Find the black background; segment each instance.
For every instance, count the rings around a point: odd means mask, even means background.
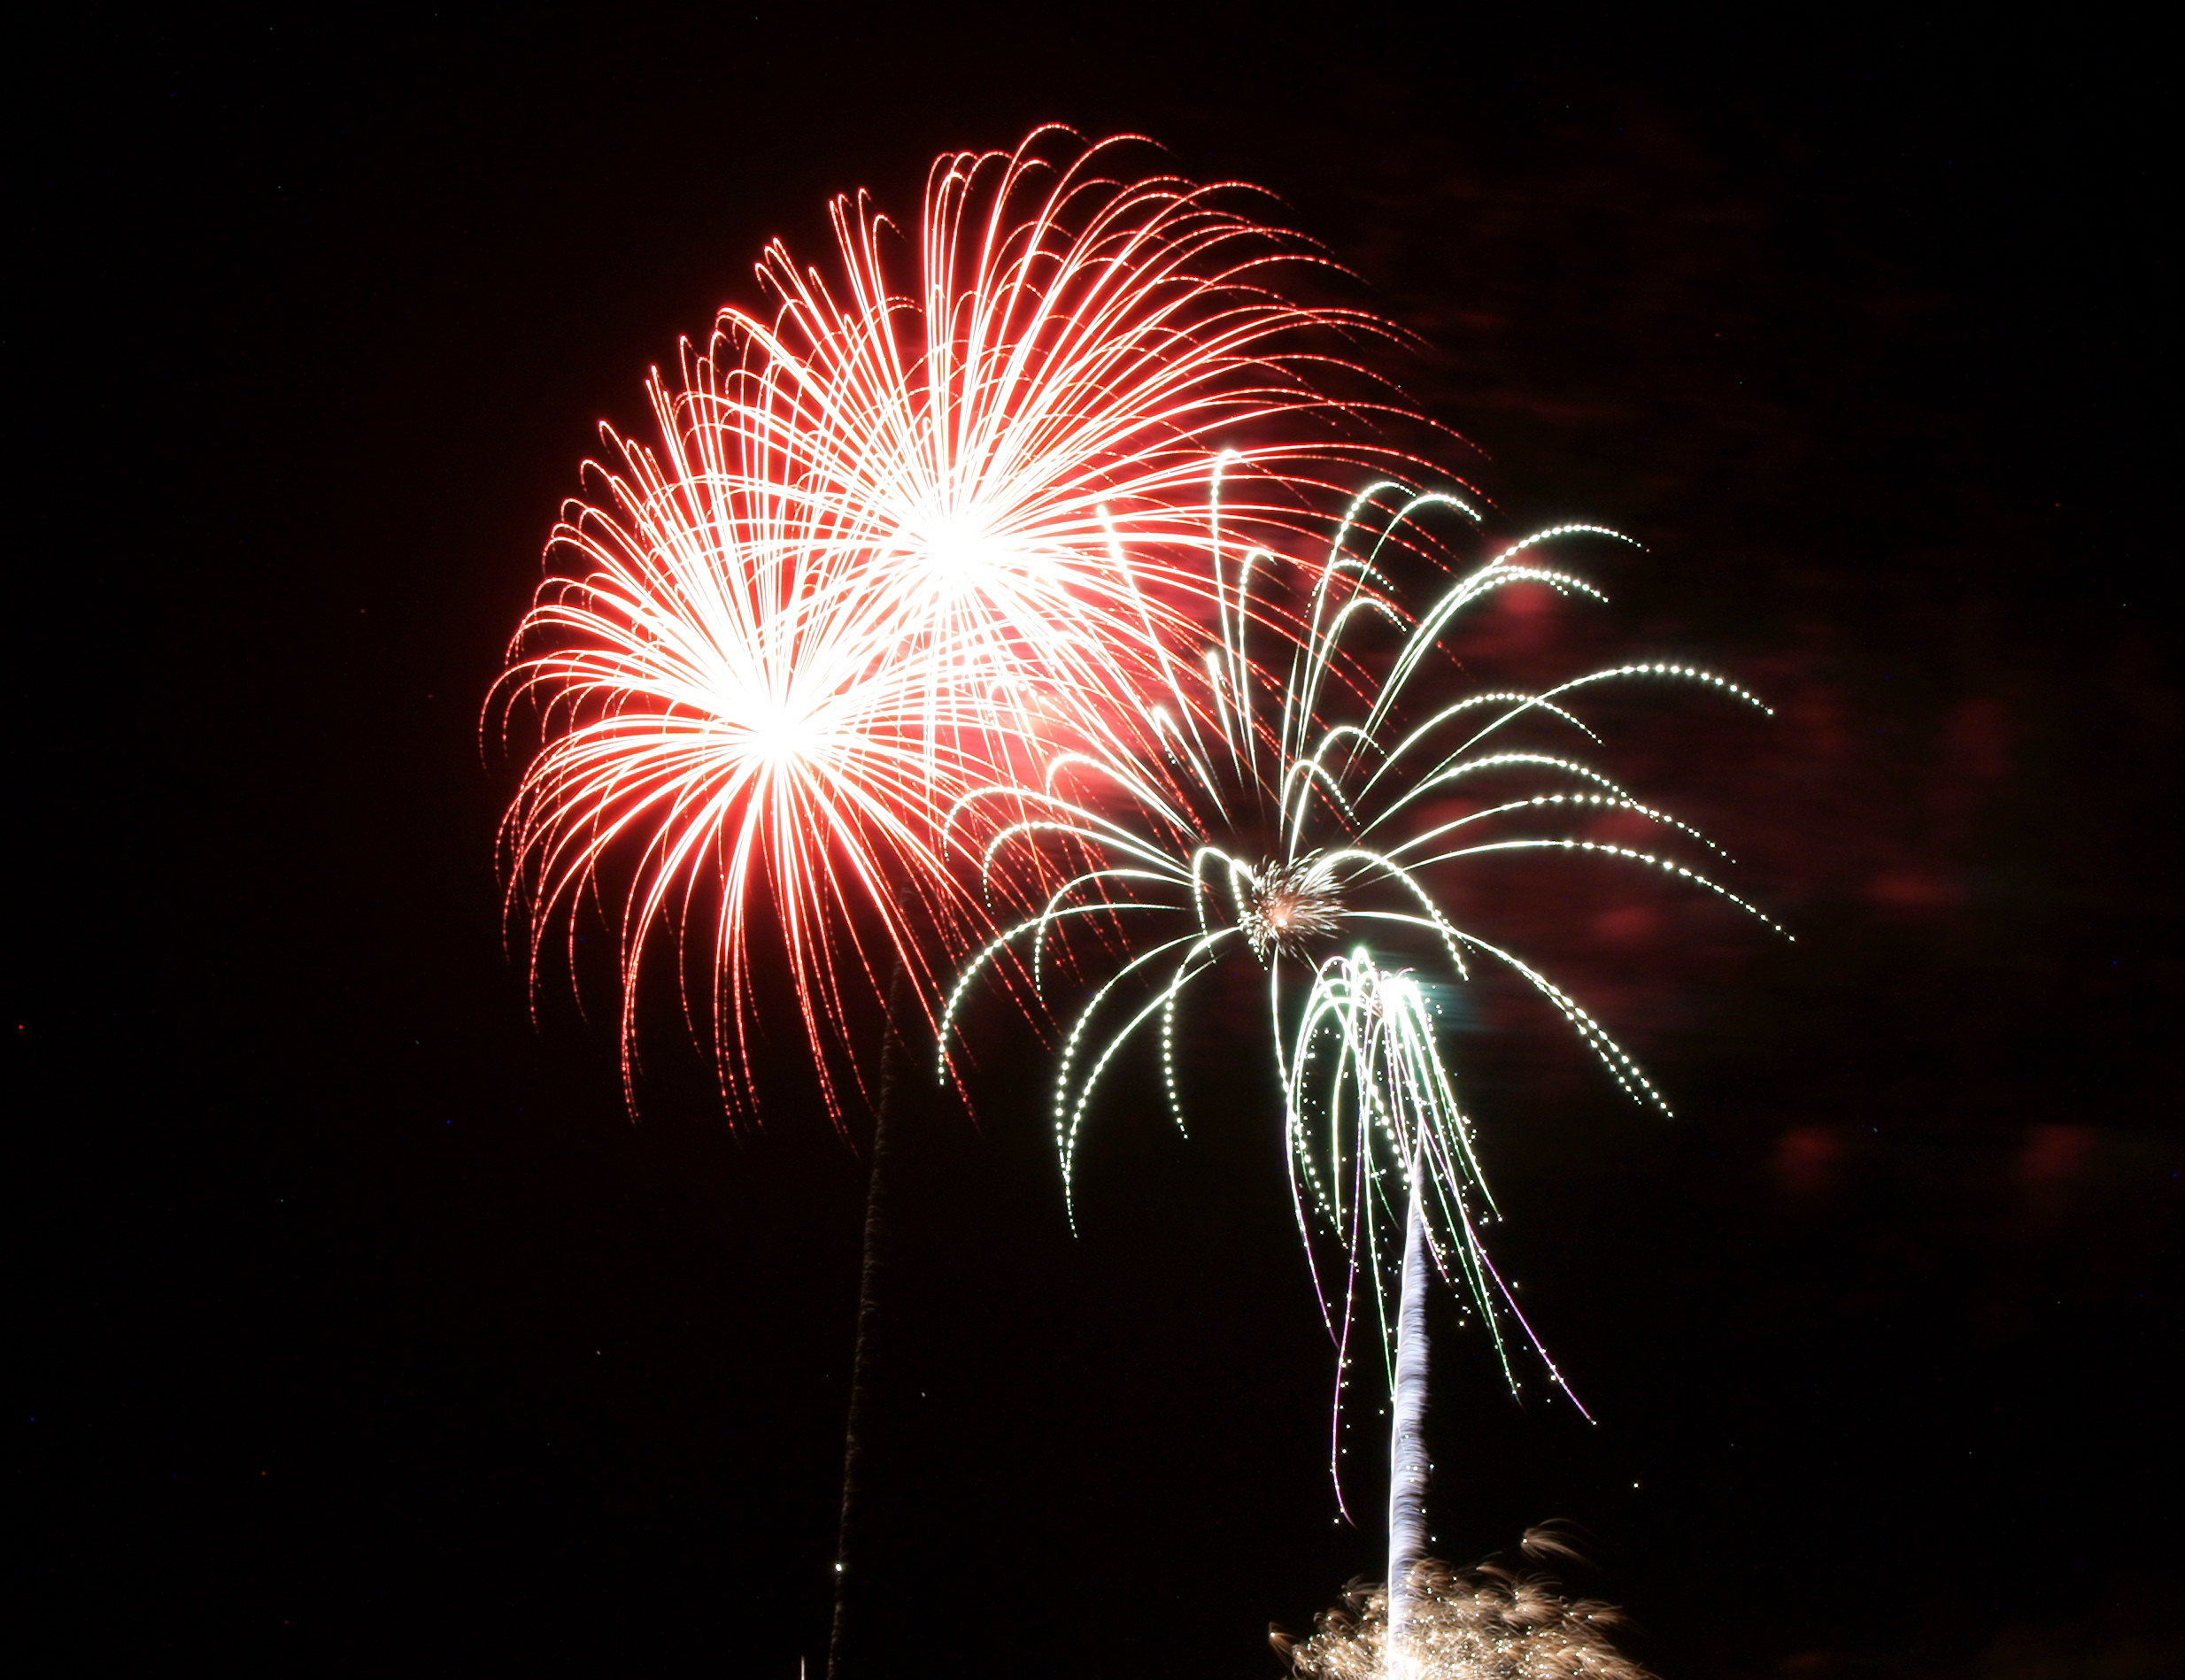
[[[1548,1022],[1515,1015],[1475,1064],[1511,1270],[1598,1424],[1499,1394],[1481,1348],[1452,1335],[1437,1366],[1435,1527],[1447,1556],[1479,1558],[1545,1516],[1575,1519],[1665,1676],[2138,1676],[2177,1672],[2175,1521],[2179,696],[2170,606],[2170,166],[2146,41],[2083,13],[2022,35],[1974,18],[1699,26],[1645,17],[1169,8],[859,13],[782,12],[86,13],[16,64],[13,509],[17,955],[12,1044],[26,1370],[16,1418],[34,1614],[15,1626],[42,1670],[791,1675],[823,1652],[864,1175],[784,1056],[761,1126],[730,1130],[698,1056],[652,1034],[640,1121],[622,1108],[611,1029],[547,984],[536,1029],[502,927],[492,830],[515,766],[480,747],[479,709],[597,420],[640,420],[640,374],[735,298],[765,237],[820,250],[826,196],[864,184],[905,209],[938,150],[1009,144],[1040,119],[1156,135],[1185,173],[1260,181],[1429,349],[1394,371],[1483,452],[1461,461],[1511,530],[1578,515],[1636,534],[1648,551],[1591,565],[1616,597],[1577,630],[1509,613],[1482,631],[1488,667],[1624,650],[1710,659],[1779,703],[1764,729],[1682,705],[1640,720],[1609,763],[1722,838],[1796,946],[1679,901],[1509,877],[1509,902],[1679,1102],[1673,1123],[1618,1105]],[[858,1576],[864,1675],[1273,1676],[1266,1622],[1301,1627],[1374,1558],[1372,1530],[1338,1523],[1324,1474],[1328,1367],[1275,1156],[1229,1070],[1201,1058],[1207,1119],[1188,1144],[1127,1098],[1095,1137],[1077,1241],[1064,1229],[1029,1034],[984,1022],[977,1126],[938,1098],[905,1114]]]

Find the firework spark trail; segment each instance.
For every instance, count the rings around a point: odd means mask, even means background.
[[[749,977],[743,908],[767,877],[808,1030],[840,1027],[836,949],[823,931],[845,896],[869,904],[895,950],[915,950],[910,927],[888,883],[946,881],[948,862],[930,834],[930,790],[977,774],[984,761],[963,747],[991,725],[979,697],[935,679],[930,666],[892,656],[886,619],[838,589],[811,588],[790,511],[689,459],[721,441],[703,428],[680,434],[673,398],[654,384],[668,462],[632,443],[624,450],[628,473],[609,477],[615,509],[577,508],[556,539],[590,564],[587,576],[550,581],[523,626],[522,642],[537,648],[508,678],[510,698],[537,698],[547,743],[527,770],[505,837],[520,867],[511,880],[536,900],[534,959],[553,913],[566,911],[569,940],[577,938],[577,908],[617,844],[636,849],[621,910],[625,1075],[631,1074],[637,981],[645,942],[668,923],[681,935],[701,894],[720,894],[710,965],[730,989],[722,1020],[734,1023],[741,1067]]]
[[[941,1069],[963,1003],[990,971],[1039,997],[1058,959],[1097,975],[1062,1034],[1053,1109],[1067,1191],[1083,1129],[1103,1078],[1141,1030],[1157,1032],[1166,1098],[1182,1125],[1177,1020],[1184,999],[1233,952],[1249,952],[1262,966],[1293,1191],[1323,1310],[1346,1372],[1362,1310],[1378,1320],[1384,1358],[1393,1351],[1388,1279],[1412,1195],[1391,1193],[1418,1158],[1428,1182],[1417,1191],[1436,1268],[1471,1299],[1515,1387],[1504,1320],[1547,1361],[1479,1237],[1494,1208],[1434,1038],[1432,990],[1470,978],[1469,958],[1503,964],[1564,1017],[1628,1093],[1666,1109],[1634,1061],[1573,998],[1519,957],[1453,921],[1439,889],[1466,859],[1520,849],[1586,852],[1659,871],[1762,913],[1676,856],[1554,833],[1507,831],[1519,819],[1638,816],[1682,841],[1699,836],[1564,751],[1542,751],[1518,731],[1543,726],[1593,737],[1573,708],[1599,682],[1656,678],[1699,682],[1764,711],[1754,696],[1713,674],[1669,662],[1618,667],[1543,691],[1440,697],[1448,662],[1439,643],[1463,610],[1519,582],[1594,595],[1584,581],[1535,559],[1546,542],[1599,528],[1563,527],[1520,542],[1455,582],[1416,620],[1404,620],[1384,583],[1382,559],[1416,520],[1434,509],[1477,519],[1463,499],[1381,482],[1355,499],[1323,563],[1301,573],[1266,551],[1210,559],[1219,638],[1200,663],[1178,666],[1143,731],[1162,740],[1159,759],[1096,747],[1055,756],[1044,777],[971,795],[965,813],[992,798],[1007,814],[984,848],[989,890],[1018,913],[961,970],[941,1015]],[[1300,599],[1281,682],[1265,677],[1253,640],[1265,633],[1255,594],[1286,571]],[[1445,820],[1428,796],[1512,774],[1547,779],[1550,785]],[[1402,642],[1379,677],[1346,651],[1363,626],[1397,626]],[[1341,1258],[1332,1271],[1321,1259],[1315,1229],[1334,1234]],[[1340,1376],[1330,1460],[1340,1496]],[[1318,1042],[1332,1035],[1337,1051],[1313,1072]],[[1331,943],[1364,937],[1350,954],[1325,954]]]
[[[1038,130],[1014,152],[944,155],[930,172],[911,285],[899,287],[889,262],[892,226],[861,195],[832,204],[838,264],[832,279],[800,266],[777,241],[759,272],[776,306],[770,320],[731,308],[717,325],[714,360],[736,365],[716,399],[835,553],[897,605],[899,636],[970,655],[1007,691],[1028,669],[1047,674],[1037,717],[1016,716],[1051,744],[1058,728],[1100,741],[1143,716],[1132,702],[1179,641],[1196,639],[1207,556],[1230,534],[1316,529],[1315,501],[1331,462],[1402,459],[1386,446],[1338,440],[1343,415],[1390,405],[1333,401],[1310,381],[1316,372],[1360,370],[1318,347],[1332,333],[1391,336],[1386,324],[1360,312],[1300,306],[1272,289],[1284,269],[1325,262],[1293,235],[1226,207],[1236,183],[1208,187],[1164,176],[1124,181],[1108,173],[1138,141],[1124,137],[1085,146],[1065,128]],[[1225,471],[1256,491],[1214,501],[1205,492],[1209,437],[1224,436]]]
[[[495,702],[535,706],[542,738],[502,830],[511,902],[529,907],[533,975],[557,926],[574,949],[587,902],[619,931],[624,1080],[634,1096],[637,978],[656,940],[673,944],[693,1030],[709,1014],[725,1099],[733,1113],[750,1099],[753,905],[768,899],[830,1113],[842,1107],[827,1048],[845,1041],[846,994],[897,961],[930,1008],[937,962],[981,923],[978,899],[958,886],[969,831],[942,832],[960,798],[1072,743],[1112,755],[1141,748],[1142,692],[1169,680],[1173,647],[1200,636],[1205,559],[1231,530],[1305,528],[1325,461],[1378,452],[1334,442],[1339,407],[1313,389],[1314,335],[1377,329],[1369,317],[1293,304],[1270,288],[1281,264],[1315,260],[1293,237],[1223,206],[1220,189],[1114,173],[1118,146],[1046,129],[1011,153],[947,155],[932,170],[906,286],[891,273],[891,227],[862,197],[834,203],[835,271],[802,268],[777,242],[759,268],[774,317],[725,309],[705,353],[685,345],[676,381],[651,379],[653,441],[604,434],[609,464],[586,469],[603,494],[570,503],[548,551],[556,567],[518,632]],[[1216,436],[1242,427],[1258,438],[1224,458],[1253,490],[1223,505],[1202,490]],[[701,957],[710,996],[689,984]]]

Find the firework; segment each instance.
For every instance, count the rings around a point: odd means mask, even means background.
[[[1445,1276],[1460,1268],[1475,1299],[1487,1299],[1491,1271],[1466,1192],[1486,1190],[1449,1073],[1439,1052],[1436,1023],[1418,983],[1409,973],[1386,973],[1362,949],[1324,960],[1315,974],[1298,1031],[1286,1103],[1294,1129],[1306,1108],[1308,1083],[1324,1093],[1330,1162],[1351,1169],[1347,1184],[1339,1174],[1320,1175],[1315,1183],[1318,1202],[1335,1216],[1352,1268],[1378,1277],[1384,1268],[1378,1225],[1368,1210],[1392,1204],[1400,1208],[1403,1230],[1396,1322],[1383,1324],[1383,1344],[1392,1348],[1386,1629],[1392,1647],[1405,1645],[1412,1618],[1411,1569],[1426,1550],[1424,1504],[1431,1470],[1424,1431],[1427,1385],[1425,1302],[1429,1254]],[[1308,1080],[1316,1045],[1333,1049],[1324,1075]],[[1436,1229],[1457,1232],[1463,1244],[1454,1255],[1436,1242]],[[1429,1218],[1429,1199],[1439,1192],[1440,1220]],[[1386,1180],[1399,1175],[1401,1196],[1386,1194]],[[1292,1161],[1311,1161],[1293,1141]]]
[[[899,596],[918,630],[948,644],[1033,652],[1043,668],[1079,677],[1095,700],[1088,722],[1095,733],[1116,722],[1111,670],[1092,662],[1109,641],[1143,648],[1147,600],[1193,604],[1222,529],[1293,530],[1308,525],[1321,460],[1391,451],[1332,442],[1333,404],[1308,376],[1340,365],[1317,349],[1332,329],[1385,335],[1384,324],[1358,312],[1302,308],[1270,289],[1284,268],[1317,261],[1299,239],[1227,207],[1238,186],[1205,187],[1165,175],[1119,182],[1106,173],[1135,142],[1119,138],[1081,149],[1066,129],[1043,128],[1014,152],[943,156],[929,175],[912,284],[899,288],[888,263],[890,226],[861,196],[832,205],[840,266],[832,286],[773,244],[759,274],[778,304],[771,321],[728,310],[719,333],[741,353],[733,390],[722,394],[770,474],[793,484],[815,528]],[[1219,505],[1204,493],[1208,436],[1225,439],[1231,494]],[[1240,498],[1237,481],[1256,482],[1260,495]]]
[[[1663,1106],[1633,1059],[1573,998],[1520,958],[1455,921],[1442,896],[1455,869],[1486,854],[1531,849],[1602,856],[1667,874],[1761,913],[1676,855],[1586,837],[1584,824],[1610,813],[1646,818],[1686,850],[1708,844],[1678,820],[1648,806],[1557,743],[1533,740],[1541,726],[1594,740],[1575,708],[1599,684],[1648,679],[1701,683],[1758,708],[1756,698],[1717,675],[1665,661],[1610,667],[1537,692],[1488,691],[1445,698],[1443,638],[1465,609],[1516,582],[1594,596],[1591,585],[1541,559],[1552,543],[1599,528],[1561,526],[1518,542],[1454,583],[1417,620],[1405,620],[1385,586],[1381,562],[1431,509],[1477,521],[1463,498],[1379,483],[1355,501],[1321,565],[1293,579],[1293,608],[1270,611],[1259,598],[1285,564],[1265,551],[1211,562],[1219,635],[1201,660],[1170,669],[1171,689],[1139,732],[1162,740],[1158,759],[1089,747],[1054,757],[1043,778],[977,793],[1012,814],[983,849],[989,890],[1019,913],[962,970],[941,1017],[944,1067],[956,1017],[977,981],[993,968],[1041,996],[1058,966],[1090,971],[1089,992],[1061,1036],[1053,1111],[1066,1186],[1101,1081],[1140,1033],[1155,1036],[1169,1105],[1182,1126],[1178,1010],[1225,963],[1258,961],[1298,1214],[1328,1323],[1347,1370],[1362,1309],[1378,1317],[1384,1355],[1395,1355],[1389,1273],[1416,1223],[1432,1264],[1471,1299],[1515,1385],[1504,1321],[1539,1350],[1488,1259],[1479,1229],[1493,1211],[1453,1083],[1436,1048],[1435,990],[1466,981],[1479,959],[1506,967],[1560,1013],[1628,1092]],[[1378,674],[1348,652],[1356,636],[1378,623],[1400,637]],[[1271,680],[1255,649],[1270,620],[1286,626]],[[1477,808],[1446,815],[1452,795],[1500,784]],[[1333,1233],[1341,1259],[1324,1267],[1315,1232]],[[1562,833],[1517,826],[1556,819]]]
[[[1408,1634],[1391,1636],[1391,1598],[1378,1584],[1356,1584],[1345,1592],[1343,1608],[1319,1615],[1314,1634],[1301,1641],[1276,1632],[1270,1641],[1304,1680],[1652,1680],[1651,1673],[1615,1648],[1611,1636],[1625,1622],[1621,1612],[1603,1603],[1566,1598],[1550,1580],[1487,1563],[1463,1572],[1432,1559],[1421,1559],[1406,1577],[1414,1607]]]
[[[1202,481],[1212,439],[1241,428],[1258,435],[1230,458],[1256,489],[1224,509],[1235,528],[1303,525],[1333,410],[1313,389],[1304,334],[1371,327],[1364,317],[1294,305],[1270,289],[1270,265],[1310,259],[1295,241],[1223,205],[1221,192],[1169,178],[1116,179],[1116,148],[1045,129],[1012,154],[952,154],[936,164],[899,282],[892,231],[862,196],[834,204],[834,271],[803,269],[777,242],[758,271],[776,305],[770,319],[729,308],[703,353],[685,345],[676,381],[652,376],[652,441],[604,433],[609,465],[587,468],[602,494],[570,504],[548,550],[554,568],[517,635],[497,699],[534,705],[542,737],[503,828],[512,898],[530,907],[533,971],[556,928],[575,945],[588,901],[620,935],[624,1080],[633,1077],[637,979],[652,946],[671,944],[683,966],[686,1015],[709,1017],[730,1109],[749,1098],[753,906],[768,902],[831,1113],[840,1106],[825,1047],[844,1042],[847,995],[899,965],[924,1000],[936,961],[978,920],[939,821],[963,795],[1065,744],[1130,751],[1142,693],[1205,611],[1196,584],[1222,536]]]

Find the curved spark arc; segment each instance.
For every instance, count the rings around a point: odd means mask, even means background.
[[[1502,744],[1530,716],[1591,735],[1571,705],[1589,685],[1615,678],[1693,679],[1758,706],[1741,688],[1693,667],[1659,663],[1616,667],[1544,690],[1439,698],[1449,669],[1439,645],[1463,610],[1518,582],[1598,596],[1582,578],[1509,558],[1598,528],[1566,526],[1527,538],[1455,581],[1416,619],[1406,619],[1384,585],[1380,556],[1409,522],[1437,507],[1471,516],[1463,501],[1382,482],[1352,500],[1324,561],[1303,575],[1265,548],[1209,560],[1221,642],[1197,661],[1177,661],[1152,736],[1166,749],[1158,761],[1095,746],[1055,758],[1037,782],[1000,784],[966,798],[953,821],[990,798],[1024,816],[997,827],[981,860],[989,895],[1018,915],[964,967],[939,1020],[941,1075],[975,981],[1030,954],[1029,994],[1048,992],[1055,944],[1097,979],[1071,1013],[1056,1063],[1053,1113],[1074,1224],[1074,1162],[1100,1082],[1133,1037],[1157,1020],[1164,1091],[1182,1123],[1175,1028],[1178,1006],[1231,949],[1248,949],[1267,970],[1266,1040],[1284,1095],[1286,1145],[1296,1210],[1325,1322],[1347,1371],[1361,1313],[1386,1330],[1389,1288],[1386,1180],[1421,1152],[1432,1264],[1480,1313],[1509,1382],[1517,1384],[1506,1325],[1563,1381],[1494,1269],[1479,1231],[1494,1210],[1425,999],[1470,978],[1469,953],[1507,967],[1561,1014],[1626,1092],[1666,1114],[1660,1095],[1607,1029],[1537,968],[1452,920],[1441,890],[1453,867],[1496,851],[1548,849],[1592,853],[1669,873],[1766,921],[1756,907],[1675,858],[1563,834],[1496,834],[1514,821],[1629,814],[1704,846],[1705,836],[1569,754]],[[1301,602],[1279,686],[1247,643],[1269,614],[1254,602],[1255,582],[1286,569]],[[1451,818],[1430,814],[1422,797],[1471,778],[1520,774],[1548,778],[1549,787]],[[1400,625],[1403,639],[1378,678],[1349,652],[1361,627]],[[1332,1235],[1342,1260],[1324,1268],[1315,1233]]]
[[[1038,131],[1014,152],[944,156],[929,176],[912,291],[891,276],[887,222],[861,197],[832,205],[842,297],[776,243],[759,271],[777,304],[771,321],[733,309],[722,314],[716,350],[745,357],[733,396],[744,426],[786,455],[815,527],[923,611],[934,634],[965,631],[1038,660],[1100,697],[1145,690],[1140,671],[1113,668],[1118,643],[1160,667],[1170,645],[1194,641],[1221,523],[1293,535],[1312,523],[1301,489],[1324,489],[1318,461],[1392,456],[1381,447],[1335,444],[1331,429],[1296,422],[1343,409],[1308,383],[1308,373],[1335,359],[1299,343],[1301,328],[1387,335],[1386,325],[1359,312],[1301,308],[1269,289],[1270,269],[1324,261],[1295,238],[1218,203],[1224,191],[1166,177],[1120,181],[1100,173],[1125,139],[1100,142],[1060,161],[1046,155],[1068,130]],[[1254,501],[1204,494],[1208,436],[1283,420],[1276,441],[1224,451],[1223,474],[1249,467],[1262,490]],[[1092,705],[1068,722],[1092,737],[1143,720],[1139,707]]]
[[[700,427],[694,441],[678,434],[676,402],[655,382],[668,464],[634,443],[623,448],[628,474],[606,475],[613,508],[575,507],[556,538],[588,565],[585,576],[550,581],[522,628],[520,644],[548,644],[514,666],[503,685],[506,700],[537,699],[546,743],[527,770],[503,836],[534,906],[534,960],[546,926],[566,919],[569,940],[577,938],[577,909],[618,844],[636,848],[620,909],[625,1079],[632,1075],[637,985],[647,941],[672,925],[680,951],[699,895],[720,896],[707,966],[725,988],[723,1076],[746,1063],[750,975],[743,908],[763,884],[770,889],[806,1028],[815,1040],[842,1030],[840,958],[829,933],[845,898],[869,905],[885,947],[915,953],[922,945],[892,882],[946,882],[953,861],[934,832],[933,791],[991,773],[992,757],[978,749],[998,723],[986,691],[925,660],[895,657],[888,621],[839,583],[814,579],[794,506],[689,458],[722,442]],[[852,929],[852,959],[870,967]]]
[[[1315,389],[1313,335],[1394,332],[1367,314],[1293,304],[1275,288],[1283,266],[1324,261],[1296,237],[1227,206],[1237,190],[1115,169],[1124,144],[1043,128],[1011,153],[951,154],[937,161],[907,245],[864,196],[834,201],[832,266],[804,267],[776,241],[758,266],[771,316],[724,308],[704,351],[684,344],[676,380],[650,379],[652,442],[603,432],[607,453],[552,536],[550,577],[518,632],[495,702],[534,705],[543,737],[502,828],[511,905],[529,907],[534,985],[549,935],[565,929],[572,962],[585,903],[618,931],[624,1085],[634,1093],[637,976],[656,941],[673,941],[691,1029],[710,1012],[724,1099],[733,1114],[750,1103],[754,906],[768,900],[830,1114],[842,1113],[826,1050],[847,1035],[846,997],[897,962],[930,1015],[948,959],[991,929],[971,877],[980,841],[1003,813],[988,799],[971,830],[950,821],[964,795],[1022,777],[1055,751],[1081,744],[1111,760],[1155,753],[1143,695],[1176,691],[1175,650],[1199,643],[1212,603],[1204,563],[1227,539],[1308,530],[1328,464],[1394,453],[1337,438],[1343,405]],[[1216,455],[1221,436],[1242,427],[1260,441]],[[690,979],[702,953],[713,996],[694,997]]]

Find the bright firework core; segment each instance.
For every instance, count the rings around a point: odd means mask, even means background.
[[[1239,924],[1255,956],[1264,964],[1278,952],[1294,957],[1306,956],[1309,940],[1340,931],[1343,907],[1330,864],[1315,853],[1290,862],[1266,861],[1255,872],[1241,894]]]
[[[732,730],[730,759],[754,762],[770,772],[784,774],[811,756],[825,737],[825,726],[805,710],[781,701],[755,707],[743,721],[740,740]]]
[[[911,553],[922,555],[932,600],[950,603],[972,595],[992,582],[1011,580],[1013,567],[1023,567],[1030,557],[1016,554],[988,530],[975,512],[959,512],[930,515],[909,529],[907,546]]]
[[[834,261],[815,266],[773,243],[761,263],[764,303],[723,310],[711,336],[648,381],[654,435],[602,435],[607,451],[552,538],[552,566],[521,627],[493,706],[524,706],[540,738],[502,833],[512,908],[526,907],[535,967],[572,918],[620,901],[624,1075],[634,1083],[637,983],[649,952],[668,945],[712,967],[711,1023],[730,1106],[747,1109],[755,921],[778,933],[830,1113],[841,1117],[836,1071],[852,1025],[843,990],[899,965],[916,998],[986,925],[951,815],[963,794],[1014,777],[1061,743],[1137,751],[1156,735],[1139,704],[1200,634],[1198,606],[1226,601],[1228,549],[1320,526],[1302,514],[1332,459],[1381,459],[1388,451],[1335,443],[1331,404],[1302,376],[1325,330],[1384,331],[1372,318],[1286,301],[1269,264],[1316,265],[1310,249],[1167,174],[1138,178],[1112,143],[1043,127],[1012,153],[950,153],[936,162],[916,223],[892,223],[862,194],[833,203]],[[1241,427],[1260,440],[1238,451],[1219,443]]]

